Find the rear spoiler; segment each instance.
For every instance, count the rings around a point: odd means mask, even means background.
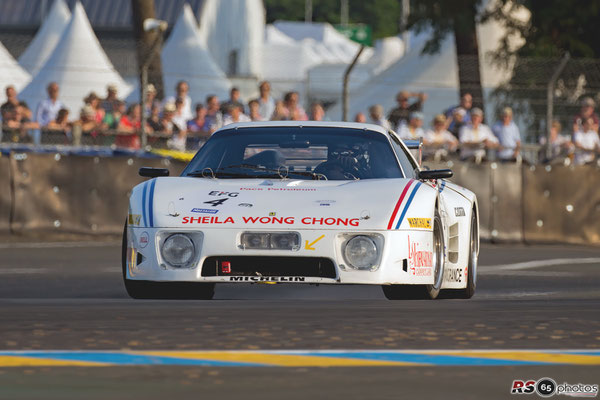
[[[419,166],[423,165],[422,164],[422,150],[423,140],[424,139],[420,138],[417,140],[403,140],[404,144],[406,145],[409,150],[411,150],[417,161]]]

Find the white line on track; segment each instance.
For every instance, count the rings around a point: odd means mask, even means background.
[[[26,243],[22,242],[10,243],[0,243],[0,249],[12,249],[35,248],[71,248],[94,247],[113,247],[120,244],[120,242],[57,242],[35,243]]]
[[[496,265],[481,265],[478,272],[494,270],[492,271],[513,271],[552,266],[564,265],[587,264],[600,264],[600,257],[591,257],[587,258],[565,258],[541,260],[537,260],[510,264]]]

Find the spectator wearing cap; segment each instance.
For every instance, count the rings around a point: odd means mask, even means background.
[[[545,162],[549,162],[559,157],[565,157],[572,153],[574,146],[570,136],[561,134],[562,126],[558,120],[554,120],[551,125],[549,138],[542,136],[539,141],[540,145],[542,146],[541,159],[545,160]],[[549,151],[546,150],[549,146]]]
[[[440,149],[448,151],[455,151],[458,145],[458,141],[446,128],[446,118],[444,114],[439,114],[434,117],[432,124],[432,128],[425,133],[424,138],[424,143],[425,147],[430,149],[433,153]]]
[[[502,112],[501,116],[501,120],[496,122],[492,127],[492,131],[497,138],[500,145],[498,154],[498,158],[502,161],[516,161],[520,156],[521,141],[520,130],[514,122],[513,119],[513,110],[509,107],[505,107]]]
[[[383,106],[379,104],[375,104],[370,107],[369,108],[370,123],[381,126],[385,129],[391,129],[391,126],[388,120],[384,117],[384,113]]]
[[[600,154],[600,141],[593,117],[583,118],[580,130],[574,133],[573,139],[575,150],[575,164],[580,165],[593,162],[598,154]]]
[[[446,118],[446,123],[448,131],[454,135],[458,140],[460,130],[466,123],[467,117],[467,113],[465,109],[461,107],[456,107],[453,112],[451,116]]]
[[[598,130],[599,124],[599,118],[595,111],[596,102],[590,97],[586,97],[582,99],[580,112],[575,116],[573,124],[573,133],[580,131],[582,129],[583,121],[588,118],[593,118],[594,129]]]
[[[365,115],[363,112],[359,112],[357,113],[356,113],[354,118],[354,122],[359,123],[367,123],[367,120]]]
[[[205,118],[205,122],[204,131],[208,132],[212,135],[216,130],[220,129],[223,125],[223,116],[220,110],[220,105],[218,97],[215,95],[209,95],[206,99],[206,104],[207,110]]]
[[[58,99],[59,93],[59,85],[55,82],[51,82],[47,87],[48,98],[40,102],[37,107],[35,115],[35,120],[40,126],[42,128],[48,125],[49,122],[55,119],[60,109],[65,108],[62,102]]]
[[[424,131],[422,128],[424,115],[419,112],[413,112],[409,118],[408,125],[404,124],[401,124],[399,129],[398,134],[401,139],[408,140],[415,140],[424,137]]]
[[[151,115],[152,107],[156,105],[160,108],[160,102],[156,98],[157,92],[155,86],[150,83],[146,85],[146,98],[144,103],[143,114],[143,118],[147,118]]]
[[[161,133],[170,135],[171,137],[167,142],[167,146],[171,149],[181,151],[185,151],[186,147],[186,137],[185,132],[181,132],[178,127],[173,120],[177,109],[174,103],[166,103],[164,106],[161,121],[162,128]]]
[[[479,161],[485,158],[486,150],[497,148],[499,144],[498,140],[489,127],[482,123],[484,112],[480,109],[475,107],[471,110],[470,117],[471,121],[460,129],[459,138],[462,159],[469,159],[474,158]]]
[[[221,112],[222,114],[226,114],[228,109],[230,105],[237,105],[240,109],[242,113],[245,113],[245,107],[243,103],[241,101],[241,94],[239,88],[235,87],[232,87],[230,91],[230,97],[228,101],[222,103],[221,106]]]
[[[400,125],[404,125],[408,124],[410,115],[415,112],[421,112],[424,103],[427,99],[427,95],[424,93],[411,93],[406,91],[402,91],[397,94],[396,99],[398,106],[390,111],[387,118],[393,128],[394,127],[398,132],[400,129]],[[417,99],[413,103],[409,104],[409,99],[412,97]]]
[[[120,119],[118,129],[119,133],[116,138],[115,143],[117,147],[132,149],[140,149],[141,147],[140,135],[141,131],[141,106],[137,103],[129,106],[125,115]]]
[[[117,96],[118,92],[116,85],[110,83],[107,87],[107,94],[106,98],[102,101],[101,106],[107,114],[113,112],[118,105],[119,107],[119,100]]]
[[[262,121],[266,120],[260,113],[260,104],[258,99],[252,99],[248,104],[249,112],[249,116],[252,121]]]
[[[251,122],[250,117],[243,113],[239,105],[235,104],[230,104],[226,114],[223,120],[223,126],[225,126],[233,123],[244,122]]]
[[[192,103],[191,99],[189,95],[189,86],[187,82],[182,80],[177,83],[175,89],[175,96],[171,96],[164,100],[164,104],[170,103],[175,104],[177,98],[181,98],[183,101],[182,115],[185,120],[189,120],[193,118],[192,107]]]
[[[260,95],[258,99],[259,105],[259,113],[263,119],[267,120],[271,118],[275,111],[275,101],[271,95],[271,87],[269,81],[264,81],[260,83],[259,88]]]

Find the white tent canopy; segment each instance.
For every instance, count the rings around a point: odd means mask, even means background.
[[[189,5],[185,4],[181,13],[162,51],[162,60],[165,89],[168,95],[173,92],[177,81],[184,80],[188,82],[190,89],[189,95],[194,102],[203,101],[206,95],[215,94],[222,98],[228,98],[231,85],[223,72],[215,62],[204,45],[199,35],[195,18]]]
[[[64,0],[55,0],[51,9],[33,40],[19,58],[20,65],[28,71],[31,75],[35,76],[52,53],[58,42],[71,17],[71,13]]]
[[[107,85],[112,84],[117,87],[119,97],[126,97],[131,89],[118,74],[104,52],[93,31],[81,3],[77,2],[73,10],[73,14],[56,47],[51,55],[35,77],[19,95],[32,104],[36,104],[47,97],[46,88],[50,82],[56,82],[60,88],[59,98],[72,113],[77,115],[83,104],[83,98],[92,91],[102,95],[105,91]]]
[[[3,103],[6,101],[5,88],[10,85],[14,86],[17,91],[19,91],[31,80],[31,76],[23,69],[19,65],[4,46],[0,42],[0,102]]]
[[[317,48],[316,50],[327,62],[334,63],[350,63],[356,54],[360,46],[336,30],[331,24],[325,23],[308,23],[292,21],[276,21],[273,25],[280,31],[286,35],[297,41],[301,41],[310,39]],[[365,62],[373,55],[373,48],[366,48],[361,55],[360,62]]]
[[[412,92],[424,92],[428,94],[428,99],[424,106],[425,122],[427,126],[435,114],[442,112],[449,107],[457,104],[459,99],[459,86],[457,60],[453,35],[449,34],[441,44],[439,53],[431,55],[420,55],[423,47],[430,36],[430,31],[411,36],[409,51],[402,58],[380,74],[373,77],[360,88],[351,94],[349,102],[349,117],[358,112],[366,112],[372,104],[382,104],[387,113],[392,108],[396,106],[395,97],[400,90],[406,90]],[[511,68],[501,69],[492,63],[487,54],[497,48],[499,38],[503,36],[503,28],[495,22],[489,22],[477,27],[479,40],[480,67],[484,94],[488,93],[499,84],[509,78],[511,74]],[[330,117],[336,119],[341,118],[342,114],[341,104],[338,103],[327,112]],[[486,101],[486,107],[489,112],[493,109],[493,105]]]
[[[208,48],[215,61],[224,72],[238,76],[249,76],[260,77],[262,72],[261,57],[265,24],[265,12],[262,0],[205,0],[199,23],[200,36]]]

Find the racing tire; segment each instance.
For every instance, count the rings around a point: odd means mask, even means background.
[[[388,300],[413,300],[436,299],[440,293],[441,287],[443,280],[445,259],[443,227],[438,211],[436,210],[434,218],[433,231],[433,255],[434,283],[431,285],[382,285],[382,289],[385,296]]]
[[[478,261],[479,245],[479,235],[476,211],[473,208],[471,217],[470,236],[469,257],[466,277],[465,277],[467,284],[465,288],[461,289],[452,289],[444,290],[443,296],[446,298],[463,299],[469,299],[474,295],[476,288],[476,281]]]
[[[214,292],[215,284],[211,283],[179,282],[160,282],[136,280],[127,279],[127,224],[125,224],[122,242],[122,271],[124,284],[128,295],[132,298],[137,299],[170,299],[175,300],[179,299],[202,300],[211,300],[214,296]]]

